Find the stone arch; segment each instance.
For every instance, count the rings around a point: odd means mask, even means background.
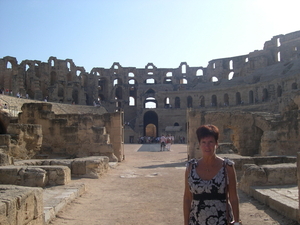
[[[146,133],[146,128],[149,124],[153,124],[155,127],[155,132],[157,137],[158,135],[158,116],[156,112],[152,111],[148,111],[144,114],[143,121],[144,127],[143,132],[144,130],[144,136],[146,136],[147,132]]]

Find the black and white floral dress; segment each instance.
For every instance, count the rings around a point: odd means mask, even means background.
[[[220,169],[218,173],[210,180],[204,180],[200,178],[196,171],[198,161],[195,159],[193,159],[188,162],[187,167],[191,166],[190,172],[188,176],[188,181],[190,190],[193,195],[193,199],[191,205],[189,220],[189,225],[227,225],[226,212],[226,206],[225,183],[225,171],[224,166]],[[224,159],[224,163],[227,165],[232,165],[235,163],[228,159]],[[229,211],[230,221],[232,218],[232,210],[229,204]]]

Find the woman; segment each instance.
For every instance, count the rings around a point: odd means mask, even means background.
[[[241,224],[239,221],[239,202],[236,185],[237,185],[234,163],[230,160],[221,158],[216,155],[216,148],[218,144],[219,131],[217,127],[213,125],[203,125],[198,128],[196,132],[198,139],[200,148],[202,152],[202,156],[199,160],[193,159],[188,162],[185,177],[185,187],[183,207],[184,213],[184,225],[227,225],[228,221],[235,225]],[[228,205],[226,202],[226,194],[228,197]],[[225,176],[227,173],[227,179]]]

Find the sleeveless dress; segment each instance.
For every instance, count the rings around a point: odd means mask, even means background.
[[[193,195],[193,199],[191,203],[191,207],[189,219],[189,225],[227,225],[226,212],[226,206],[225,183],[225,173],[224,166],[220,169],[216,175],[210,180],[204,180],[199,177],[196,171],[198,161],[195,159],[193,159],[188,162],[187,167],[191,166],[190,172],[188,176],[188,181],[190,190]],[[228,159],[224,159],[224,163],[227,165],[232,165],[235,163]],[[229,203],[229,215],[231,221],[232,219],[232,211]]]

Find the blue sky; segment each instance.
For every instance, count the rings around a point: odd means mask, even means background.
[[[46,62],[51,55],[61,59],[71,58],[77,66],[83,66],[88,72],[94,67],[110,68],[114,62],[118,62],[124,67],[132,67],[143,68],[150,62],[160,68],[178,68],[181,62],[186,62],[190,66],[207,66],[209,60],[247,54],[255,50],[263,49],[264,42],[271,39],[274,35],[284,34],[300,30],[299,15],[300,0],[273,1],[267,0],[112,0],[0,0],[0,58],[7,56],[12,56],[17,58],[18,63],[26,59]]]

